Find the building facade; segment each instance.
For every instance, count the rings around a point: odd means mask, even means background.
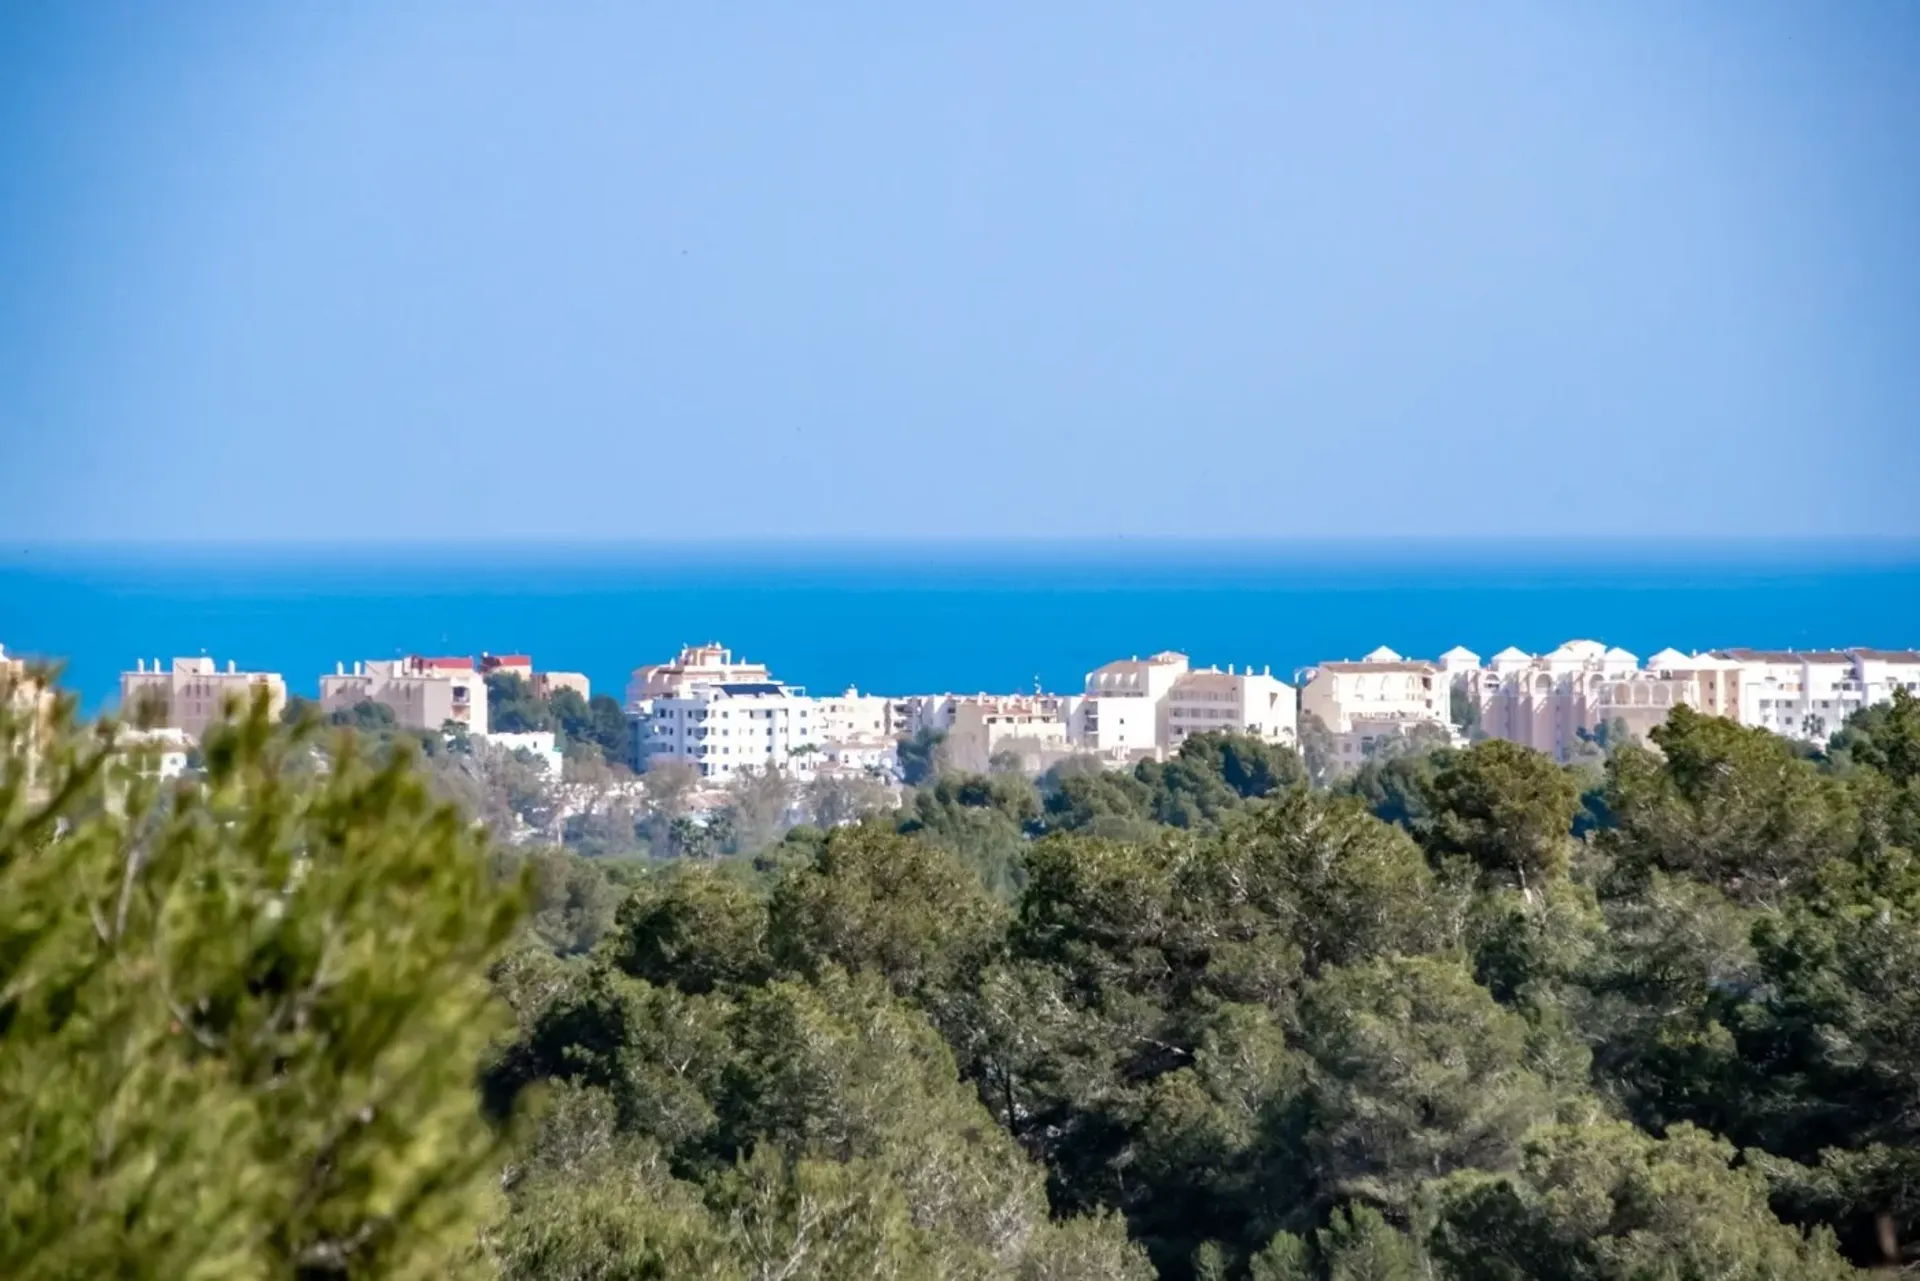
[[[766,665],[735,661],[730,651],[716,641],[704,645],[684,647],[673,661],[635,668],[627,688],[625,706],[629,712],[638,711],[643,704],[656,697],[673,695],[677,691],[699,684],[735,683],[740,684],[768,683],[773,679]]]
[[[476,735],[486,736],[489,727],[487,693],[484,679],[471,658],[411,656],[403,659],[354,662],[351,672],[337,664],[335,673],[320,678],[320,705],[324,714],[347,710],[366,700],[390,708],[401,728],[440,731],[450,723]]]
[[[1022,771],[1038,774],[1072,751],[1067,720],[1069,709],[1064,700],[1046,695],[982,695],[953,699],[945,742],[947,760],[954,769],[983,774],[993,766],[994,758],[1007,753],[1018,757]]]
[[[813,773],[820,742],[814,722],[813,701],[798,689],[775,682],[728,682],[688,684],[675,693],[647,699],[640,717],[638,771],[654,768],[669,761],[688,764],[713,785],[722,785],[745,770],[777,768],[805,779]]]
[[[231,660],[222,671],[210,657],[175,658],[166,669],[156,657],[149,668],[145,660],[137,660],[136,670],[122,673],[120,683],[122,715],[145,722],[151,728],[177,728],[197,741],[210,725],[232,711],[244,713],[256,697],[265,697],[269,714],[277,718],[286,705],[286,684],[279,673],[239,671]]]
[[[1171,651],[1109,663],[1087,674],[1082,695],[1066,701],[1069,739],[1076,750],[1118,763],[1148,757],[1165,758],[1195,734],[1224,731],[1252,734],[1271,742],[1292,744],[1296,739],[1298,700],[1294,687],[1264,671],[1192,667],[1188,656]]]
[[[1168,696],[1165,748],[1174,752],[1192,735],[1222,731],[1250,734],[1272,743],[1291,745],[1297,743],[1298,693],[1292,685],[1273,676],[1269,668],[1255,674],[1250,668],[1239,672],[1231,665],[1223,672],[1215,668],[1192,670],[1178,678]]]
[[[1438,664],[1407,659],[1383,646],[1357,661],[1324,662],[1302,674],[1300,713],[1318,717],[1334,737],[1335,753],[1342,764],[1356,764],[1376,752],[1383,740],[1406,736],[1419,726],[1431,727],[1432,732],[1451,736],[1450,710],[1451,704],[1450,677]]]
[[[1823,741],[1839,730],[1851,715],[1874,704],[1890,701],[1896,688],[1920,692],[1920,651],[1894,651],[1862,648],[1845,651],[1774,651],[1737,648],[1717,651],[1713,657],[1737,664],[1741,671],[1738,691],[1741,723],[1765,728],[1779,735],[1804,741]]]
[[[638,773],[671,762],[687,764],[716,787],[748,770],[780,769],[803,779],[811,777],[821,762],[821,749],[827,738],[818,703],[802,688],[775,681],[765,665],[738,661],[718,643],[684,648],[673,662],[637,668],[629,685],[630,764]],[[857,726],[885,726],[888,714],[884,700],[870,700],[852,691],[833,702],[832,728],[850,731]]]

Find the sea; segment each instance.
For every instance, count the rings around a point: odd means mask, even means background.
[[[1592,639],[1645,656],[1662,648],[1920,648],[1920,542],[1496,542],[1238,543],[1114,539],[1069,543],[678,545],[0,546],[0,644],[9,653],[58,660],[87,709],[106,709],[135,661],[200,655],[284,674],[292,692],[311,695],[336,664],[410,654],[530,653],[538,668],[586,672],[596,691],[620,695],[633,667],[669,659],[685,644],[716,641],[812,692],[1078,691],[1087,671],[1109,660],[1177,649],[1199,665],[1263,669],[1287,677],[1318,661],[1358,658],[1382,644],[1408,657],[1431,657],[1460,644],[1487,658],[1508,645],[1539,653],[1570,639]]]

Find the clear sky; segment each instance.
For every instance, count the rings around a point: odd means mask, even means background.
[[[1107,537],[1112,535],[1920,535],[1920,5],[1905,0],[1406,4],[835,3],[85,3],[0,5],[0,539]]]

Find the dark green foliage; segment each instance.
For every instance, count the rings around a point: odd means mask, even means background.
[[[1641,1278],[1726,1278],[1730,1281],[1821,1281],[1854,1275],[1833,1249],[1830,1233],[1807,1238],[1775,1220],[1768,1208],[1766,1182],[1756,1168],[1732,1168],[1733,1147],[1688,1126],[1678,1126],[1662,1141],[1624,1124],[1595,1122],[1584,1125],[1545,1128],[1529,1138],[1519,1171],[1494,1179],[1477,1172],[1442,1180],[1427,1191],[1433,1227],[1428,1248],[1449,1275],[1465,1281],[1631,1281]]]
[[[594,695],[590,701],[581,697],[577,691],[562,687],[552,691],[546,698],[546,710],[555,728],[570,747],[588,746],[608,763],[620,763],[626,761],[629,733],[627,719],[617,700],[606,694]],[[495,729],[504,729],[490,706]],[[522,702],[515,704],[524,716],[529,711]],[[509,676],[505,679],[519,681],[518,677]]]
[[[502,733],[517,733],[549,731],[556,729],[555,716],[547,701],[537,696],[531,684],[517,674],[505,672],[496,672],[486,676],[489,729]],[[562,691],[577,700],[579,696],[571,691]]]
[[[1401,827],[1423,843],[1428,839],[1434,819],[1434,784],[1439,773],[1450,764],[1454,755],[1451,749],[1441,748],[1430,751],[1371,759],[1334,785],[1334,791],[1359,798],[1378,819]]]
[[[331,724],[348,728],[367,734],[391,733],[397,727],[397,718],[392,709],[384,704],[367,699],[332,713],[328,718]]]
[[[941,751],[945,735],[939,731],[924,729],[912,736],[901,740],[897,746],[897,758],[903,781],[909,786],[918,787],[941,772]]]
[[[1426,825],[1427,844],[1437,858],[1464,857],[1490,882],[1526,888],[1565,874],[1571,857],[1571,828],[1579,806],[1579,791],[1572,776],[1544,755],[1502,740],[1487,740],[1449,756],[1434,777],[1425,799],[1431,815]]]
[[[1847,763],[1878,771],[1897,786],[1904,786],[1920,777],[1920,697],[1904,689],[1895,689],[1891,703],[1872,706],[1854,714],[1829,743],[1829,753]]]
[[[1009,896],[1019,888],[1027,827],[1037,821],[1040,811],[1039,795],[1030,781],[1016,774],[990,775],[942,775],[929,786],[916,787],[899,817],[899,829],[953,854],[974,869],[981,882],[998,895]]]
[[[1600,836],[1604,847],[1618,860],[1621,877],[1638,878],[1655,869],[1682,874],[1715,885],[1748,904],[1776,904],[1807,885],[1821,864],[1854,854],[1863,833],[1856,799],[1839,780],[1826,776],[1777,736],[1679,708],[1651,735],[1661,755],[1634,748],[1621,749],[1609,759],[1607,805],[1615,825]]]
[[[534,908],[503,959],[506,931],[459,955],[485,965],[512,1022],[490,1022],[432,960],[436,927],[466,939],[424,885],[465,885],[466,827],[410,800],[404,737],[337,735],[350,764],[221,791],[236,758],[219,737],[204,754],[210,795],[177,824],[150,784],[126,817],[97,804],[58,842],[45,829],[5,846],[6,905],[46,903],[78,868],[105,922],[118,887],[99,849],[198,847],[260,849],[255,826],[351,862],[374,902],[311,870],[298,884],[336,914],[404,904],[407,929],[388,938],[413,992],[363,959],[350,980],[442,1094],[414,1097],[415,1129],[384,1135],[379,1179],[433,1168],[432,1213],[382,1217],[345,1274],[570,1280],[637,1277],[1203,1278],[1207,1281],[1824,1281],[1920,1254],[1920,783],[1909,760],[1916,713],[1908,699],[1854,718],[1823,757],[1681,708],[1643,749],[1609,729],[1573,769],[1500,741],[1455,748],[1397,742],[1328,789],[1310,725],[1301,757],[1239,735],[1199,735],[1171,760],[1114,772],[1074,759],[1042,778],[940,774],[933,740],[918,745],[927,772],[896,817],[772,776],[746,779],[708,822],[690,820],[683,779],[648,779],[654,838],[693,858],[677,866],[599,863],[555,850],[496,856],[497,873],[525,878]],[[174,1005],[173,985],[265,928],[250,897],[215,894],[178,888],[194,953],[99,972],[144,997],[56,1027],[53,1002],[0,1007],[0,1073],[37,1065],[0,1096],[14,1168],[64,1167],[78,1192],[43,1212],[48,1181],[13,1181],[7,1222],[37,1224],[27,1277],[94,1271],[192,1275],[175,1245],[142,1226],[66,1234],[75,1206],[120,1205],[130,1183],[86,1181],[100,1115],[163,1123],[94,1083],[128,1027],[145,1033],[185,1183],[144,1183],[161,1223],[272,1222],[258,1254],[209,1275],[271,1274],[308,1219],[274,1214],[283,1166],[311,1171],[313,1129],[273,1121],[236,1146],[197,1074],[225,1061],[195,1036],[274,996],[282,972],[310,973],[329,917],[302,915],[281,950],[211,1002]],[[441,788],[490,822],[541,825],[539,803],[494,814],[512,764],[446,749],[430,763]],[[468,1083],[477,1063],[492,1114],[541,1109],[510,1161],[477,1117]],[[545,705],[570,738],[591,739],[593,707],[559,695]],[[101,936],[92,916],[74,915],[53,955],[85,956]],[[15,905],[0,965],[41,955],[8,940],[42,918]],[[214,861],[239,883],[269,889],[245,860]],[[15,1098],[37,1099],[60,1126],[29,1125]],[[20,1026],[60,1048],[21,1058]],[[616,789],[573,759],[574,786]],[[339,1182],[342,1230],[359,1188]],[[298,1080],[327,1079],[296,1052]],[[801,810],[831,826],[785,828]]]

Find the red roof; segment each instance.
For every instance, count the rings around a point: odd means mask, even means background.
[[[523,667],[531,669],[532,665],[531,656],[522,654],[494,655],[482,653],[482,668],[491,669],[501,667]]]

